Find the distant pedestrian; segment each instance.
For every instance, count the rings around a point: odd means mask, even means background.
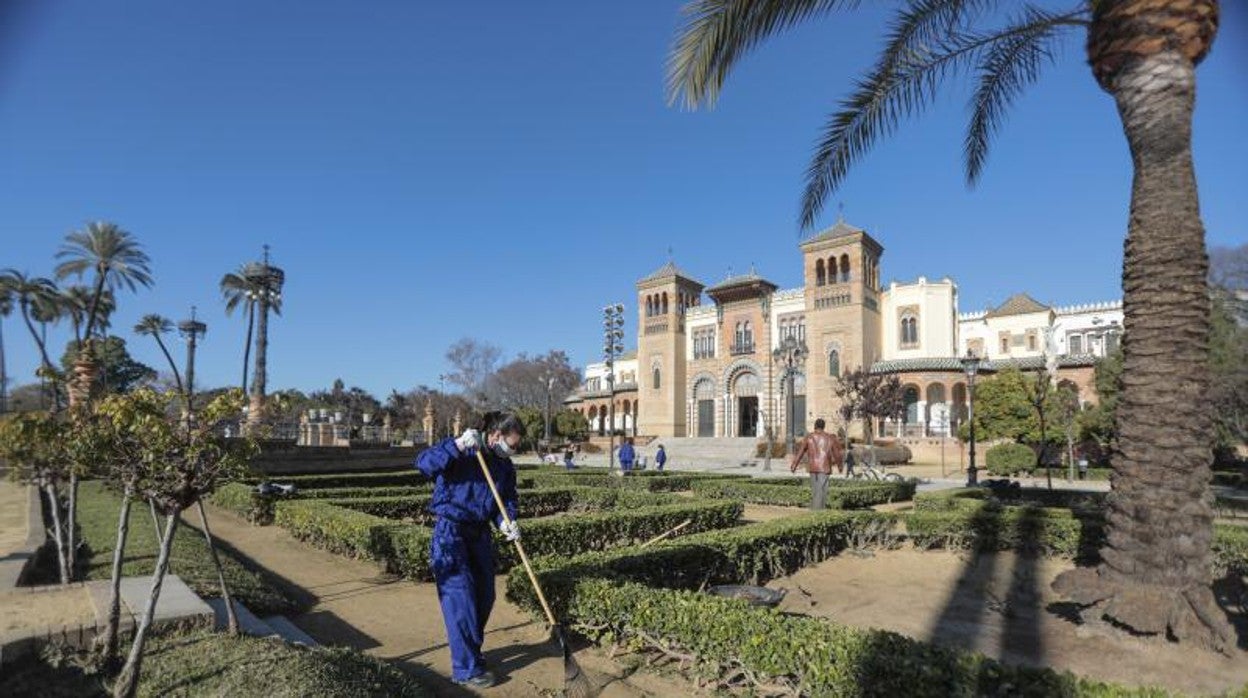
[[[854,476],[854,468],[856,464],[856,459],[853,448],[852,443],[847,442],[845,449],[845,457],[844,461],[845,467],[845,478],[851,478]]]
[[[624,442],[620,447],[618,453],[619,462],[623,473],[627,474],[632,471],[636,455],[631,438],[626,438]]]
[[[804,457],[809,457],[807,469],[811,479],[812,493],[811,510],[823,510],[826,506],[826,498],[829,476],[834,465],[842,463],[844,447],[840,439],[825,431],[826,421],[820,418],[815,421],[814,430],[801,441],[790,467],[791,472],[795,472]]]
[[[570,443],[565,449],[563,456],[565,468],[570,470],[575,468],[574,461],[574,452],[573,447]]]
[[[659,443],[655,457],[656,467],[657,471],[663,471],[667,458],[665,450],[663,445]]]
[[[1087,478],[1089,463],[1088,459],[1081,455],[1078,461],[1079,479],[1084,480]]]

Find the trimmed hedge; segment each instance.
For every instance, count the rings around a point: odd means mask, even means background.
[[[582,487],[568,487],[559,489],[540,489],[525,491],[518,499],[519,517],[523,520],[540,518],[563,512],[594,512],[617,507],[644,507],[671,504],[689,500],[676,495],[639,492],[629,490]],[[327,500],[332,504],[390,519],[413,519],[416,523],[430,525],[435,517],[427,510],[433,497],[430,493],[416,496],[347,498]]]
[[[1085,492],[1070,490],[1052,490],[1037,488],[1026,488],[1019,490],[1019,499],[996,500],[991,489],[984,487],[949,489],[917,494],[914,498],[915,511],[954,511],[973,512],[991,504],[1023,504],[1077,510],[1081,512],[1092,512],[1102,510],[1106,492]]]
[[[277,502],[274,523],[287,529],[294,537],[333,552],[363,559],[386,560],[392,551],[390,541],[392,530],[403,525],[371,514],[355,511],[320,500],[293,500]]]
[[[626,476],[615,475],[605,470],[583,470],[546,473],[535,473],[531,475],[537,488],[550,487],[585,486],[606,488],[636,490],[652,492],[672,492],[689,490],[692,482],[714,480],[748,480],[751,476],[743,474],[693,473],[662,471],[638,471]]]
[[[412,467],[405,470],[385,472],[351,472],[305,475],[254,477],[249,480],[254,484],[263,480],[272,482],[294,484],[298,490],[329,488],[394,486],[415,486],[429,483],[429,479]]]
[[[784,506],[810,506],[812,494],[809,489],[788,484],[772,484],[766,481],[757,480],[745,481],[694,481],[690,487],[696,494],[713,498],[727,498],[751,503]],[[896,482],[840,484],[827,488],[827,507],[834,509],[856,509],[913,498],[917,482],[911,481]]]
[[[1017,443],[1003,443],[990,447],[985,454],[985,460],[988,472],[995,476],[1013,475],[1020,472],[1030,472],[1035,467],[1036,459],[1036,454],[1028,445]]]
[[[432,485],[331,488],[299,490],[289,496],[259,494],[253,484],[230,483],[220,487],[209,498],[210,503],[234,512],[256,525],[271,525],[274,519],[274,506],[277,501],[287,501],[295,499],[344,499],[357,498],[415,496],[430,493]]]

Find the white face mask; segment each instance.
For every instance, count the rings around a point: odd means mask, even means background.
[[[493,444],[494,453],[500,457],[505,458],[509,458],[514,454],[514,450],[510,447],[505,438],[501,438]]]

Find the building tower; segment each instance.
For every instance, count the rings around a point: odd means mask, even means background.
[[[637,430],[640,435],[664,437],[682,437],[687,435],[687,422],[685,413],[687,368],[685,314],[687,308],[700,305],[703,285],[678,268],[672,261],[637,282],[639,319],[638,326],[637,381],[638,387]]]
[[[881,357],[880,279],[879,264],[884,248],[870,235],[839,218],[834,225],[802,242],[808,350],[806,379],[811,414],[828,420],[829,426],[841,424],[839,400],[834,396],[835,378],[842,372],[870,366]],[[853,423],[848,426],[850,434],[861,436],[861,423]]]

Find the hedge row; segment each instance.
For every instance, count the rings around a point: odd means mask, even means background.
[[[985,507],[1020,502],[1041,506],[1093,511],[1103,508],[1105,493],[1067,490],[1052,490],[1037,488],[1027,488],[1020,490],[1018,499],[996,499],[994,491],[985,487],[948,489],[917,494],[914,498],[914,510],[919,511],[937,512],[948,511],[975,512]]]
[[[1114,697],[1167,695],[1164,691],[1113,686],[1046,669],[1009,666],[980,655],[935,646],[888,631],[855,628],[816,618],[788,615],[772,610],[752,607],[740,601],[692,592],[650,588],[641,584],[592,578],[577,581],[570,591],[567,612],[575,620],[577,629],[596,641],[621,645],[633,649],[647,647],[657,637],[669,649],[698,657],[695,671],[715,679],[745,669],[757,679],[783,686],[788,694],[808,696],[1001,696],[1079,696]]]
[[[750,479],[750,475],[740,474],[693,473],[675,473],[651,471],[641,471],[625,476],[616,475],[604,470],[586,471],[588,470],[545,473],[534,473],[530,475],[526,473],[526,477],[531,477],[536,487],[564,487],[573,485],[636,490],[652,492],[672,492],[689,490],[692,482],[704,481]]]
[[[330,488],[394,486],[414,486],[429,483],[429,479],[413,468],[412,468],[398,471],[380,472],[347,472],[307,475],[277,476],[268,476],[262,479],[274,482],[294,484],[298,490]],[[253,484],[260,481],[259,477],[250,479]]]
[[[233,511],[256,525],[269,525],[274,521],[274,503],[287,497],[272,495],[263,495],[257,492],[254,484],[242,483],[230,483],[218,488],[208,500],[215,505]],[[343,499],[373,497],[410,497],[429,493],[432,487],[428,484],[423,485],[331,488],[298,490],[288,499]]]
[[[701,533],[663,542],[645,550],[626,548],[582,554],[564,558],[545,558],[535,561],[548,599],[555,605],[563,603],[576,580],[591,577],[622,579],[654,586],[695,589],[705,584],[746,582],[756,584],[791,573],[804,566],[827,559],[854,541],[883,542],[898,519],[896,515],[883,513],[822,511],[807,513],[763,523]],[[518,603],[535,609],[537,603],[523,570],[515,569],[508,580],[508,596]]]
[[[597,512],[616,507],[631,508],[672,504],[687,500],[677,495],[651,493],[628,490],[584,487],[525,490],[518,499],[518,517],[523,520],[545,517],[564,512]],[[344,498],[327,500],[336,505],[390,519],[411,519],[420,524],[430,525],[434,517],[428,510],[433,495],[423,494],[418,496]]]
[[[786,484],[773,484],[767,481],[711,481],[694,481],[690,487],[696,494],[713,498],[727,498],[750,503],[785,506],[810,506],[812,494],[808,489]],[[913,499],[917,483],[912,480],[895,483],[888,482],[874,483],[839,484],[828,488],[827,497],[827,507],[834,509],[858,509],[896,501]]]
[[[428,555],[432,531],[428,526],[399,523],[382,517],[319,500],[291,500],[277,503],[275,521],[300,539],[331,551],[355,557],[383,561],[389,570],[413,579],[426,580],[433,578]],[[682,532],[691,533],[734,526],[740,521],[741,505],[735,502],[700,502],[698,501],[600,514],[576,515],[521,523],[526,551],[532,556],[551,555],[567,556],[586,550],[598,550],[637,543],[667,531],[686,520],[692,521]],[[514,549],[496,534],[495,539],[496,555],[503,570],[514,563]]]

